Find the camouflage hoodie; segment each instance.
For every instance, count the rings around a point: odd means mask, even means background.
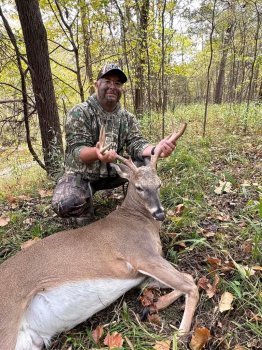
[[[111,168],[109,164],[96,161],[90,164],[86,164],[81,161],[79,155],[81,149],[86,146],[90,147],[94,147],[98,141],[101,125],[105,125],[106,135],[106,144],[111,143],[111,148],[117,151],[120,155],[125,151],[134,159],[141,158],[143,150],[150,144],[142,135],[139,129],[138,123],[134,116],[123,108],[122,109],[119,103],[113,112],[107,112],[103,110],[95,95],[91,95],[87,101],[75,106],[68,114],[65,128],[67,145],[66,147],[65,168],[66,173],[81,173],[85,179],[96,180],[102,177],[115,176],[115,170]]]

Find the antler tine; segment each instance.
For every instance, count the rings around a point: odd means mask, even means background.
[[[137,167],[136,166],[133,162],[131,158],[128,159],[121,156],[117,154],[116,159],[120,160],[123,163],[130,168],[130,169],[135,171],[135,172],[137,171]]]
[[[171,141],[173,143],[181,137],[185,131],[187,126],[187,123],[183,123],[178,131],[179,132],[173,132],[173,133],[168,139],[168,141]]]
[[[106,126],[102,125],[100,131],[99,139],[100,149],[100,153],[104,154],[107,149],[108,151],[109,147],[110,149],[111,143],[105,146],[105,127]]]
[[[187,123],[183,123],[180,128],[178,132],[176,132],[174,131],[167,139],[167,140],[172,142],[173,143],[181,137],[185,131],[187,126]],[[162,151],[162,148],[160,147],[156,147],[155,150],[155,152],[153,156],[151,156],[151,166],[155,168],[156,168],[157,161]]]

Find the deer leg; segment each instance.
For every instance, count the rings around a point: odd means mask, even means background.
[[[180,297],[184,294],[180,290],[175,290],[171,292],[158,298],[157,302],[154,303],[154,307],[151,311],[155,311],[155,309],[160,310],[164,309],[170,305]],[[170,288],[158,281],[151,278],[149,278],[144,282],[143,286],[149,288],[159,288],[163,289]],[[184,276],[194,282],[193,277],[187,273],[183,273]]]
[[[177,299],[180,295],[184,294],[186,299],[184,312],[182,320],[180,325],[179,330],[183,333],[189,332],[192,321],[196,307],[199,297],[198,289],[193,281],[192,277],[190,278],[185,274],[178,271],[168,262],[160,256],[152,256],[145,260],[140,262],[138,270],[140,272],[155,279],[169,287],[175,290],[166,300],[164,299],[158,304],[169,305],[167,303]]]

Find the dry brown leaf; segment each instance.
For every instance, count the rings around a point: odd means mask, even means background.
[[[228,292],[224,292],[221,297],[219,304],[219,310],[221,313],[225,311],[227,311],[231,309],[231,307],[233,300],[233,296],[232,294]]]
[[[261,322],[262,320],[261,316],[257,314],[254,314],[250,309],[249,312],[249,317],[250,317],[249,321],[257,322]]]
[[[214,257],[209,257],[208,256],[207,261],[210,265],[213,265],[217,270],[218,266],[221,266],[221,259]]]
[[[38,192],[41,198],[50,197],[53,195],[53,191],[51,190],[46,190],[42,189],[44,190],[39,190]]]
[[[147,307],[153,305],[154,301],[154,294],[151,288],[145,288],[143,291],[142,295],[139,298],[140,301],[143,307]]]
[[[8,196],[7,197],[7,201],[11,204],[17,203],[17,198],[11,195],[10,195]]]
[[[210,298],[211,298],[216,294],[217,290],[217,286],[220,280],[220,276],[219,278],[218,274],[215,274],[215,276],[213,286],[212,284],[210,289],[209,287],[207,291],[206,289],[207,296]]]
[[[4,226],[8,225],[9,221],[10,223],[10,218],[6,216],[4,216],[4,215],[0,217],[0,227],[4,227]]]
[[[252,251],[253,247],[252,242],[248,241],[245,241],[241,246],[241,250],[246,254],[250,254]]]
[[[204,231],[203,236],[208,238],[213,237],[216,235],[216,232],[210,231],[206,232],[205,233]]]
[[[149,322],[160,326],[162,325],[162,321],[159,315],[157,314],[148,314],[147,318]]]
[[[202,350],[209,340],[210,336],[210,332],[207,328],[203,327],[201,328],[196,328],[193,335],[189,345],[191,350]]]
[[[24,195],[21,195],[17,196],[17,199],[20,201],[24,201],[31,200],[31,197]]]
[[[168,339],[166,340],[160,341],[156,341],[156,343],[153,348],[153,349],[158,350],[169,350],[170,348],[171,342],[172,341]]]
[[[229,182],[219,180],[219,185],[215,188],[214,192],[219,195],[225,193],[233,192],[231,190],[232,186],[233,185]]]
[[[205,276],[201,276],[203,277],[200,277],[197,284],[199,288],[201,288],[205,290],[208,288],[208,284],[210,284],[209,282],[209,278],[208,280]]]
[[[96,344],[98,344],[101,337],[102,337],[103,333],[103,327],[102,325],[98,325],[92,332],[92,336]]]
[[[35,219],[33,218],[27,218],[24,220],[23,221],[24,224],[29,224],[30,225],[35,222]]]
[[[185,208],[184,204],[178,204],[175,208],[175,213],[178,217],[179,214],[180,216],[181,214]]]
[[[226,214],[221,214],[223,215],[220,215],[216,217],[219,221],[223,222],[227,222],[230,221],[230,215]]]
[[[260,266],[253,266],[251,269],[255,271],[262,271],[262,267]]]
[[[159,289],[153,288],[145,288],[143,291],[143,292],[139,298],[139,300],[141,303],[143,307],[150,307],[155,309],[156,310],[155,302],[157,301],[160,295],[160,293]]]
[[[234,346],[236,347],[233,348],[233,350],[245,350],[245,348],[238,344]]]
[[[117,332],[114,332],[110,335],[109,331],[105,339],[104,340],[104,345],[106,345],[111,349],[122,347],[124,341],[121,334]]]
[[[215,273],[215,277],[213,285],[210,283],[209,279],[208,279],[204,276],[199,279],[197,284],[198,286],[199,287],[205,290],[207,294],[208,298],[212,298],[215,294],[217,291],[217,286],[220,280],[219,276],[216,274]]]
[[[227,262],[221,266],[220,270],[223,272],[225,272],[235,270],[235,266],[232,261],[228,261],[230,262]]]
[[[39,241],[42,239],[38,237],[34,237],[36,238],[27,241],[21,244],[21,246],[20,246],[22,250],[24,250],[28,248],[34,244],[38,241]]]

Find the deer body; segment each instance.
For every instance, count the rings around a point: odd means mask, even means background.
[[[31,324],[39,321],[44,324],[33,325],[37,327],[35,335],[40,332],[47,344],[55,333],[58,333],[72,328],[107,306],[131,288],[141,283],[145,276],[138,272],[134,257],[137,250],[137,244],[142,239],[150,245],[153,230],[157,237],[159,224],[155,221],[146,223],[142,235],[140,230],[134,229],[134,237],[124,235],[125,239],[122,238],[127,226],[126,218],[131,221],[134,228],[139,226],[139,213],[136,214],[137,223],[131,220],[130,214],[119,208],[107,217],[88,226],[68,232],[64,231],[50,236],[38,242],[9,259],[1,265],[0,290],[1,299],[0,304],[0,350],[14,350],[19,330],[24,329],[31,333],[30,326],[25,329],[25,325],[31,319]],[[160,242],[152,248],[159,254]],[[41,315],[45,307],[45,315],[41,321]],[[102,221],[104,229],[99,231]],[[29,346],[20,349],[30,350]],[[23,331],[20,336],[27,337]],[[117,221],[117,230],[115,230],[115,221]],[[114,227],[114,234],[112,237],[112,227]],[[33,317],[37,318],[36,322],[32,321]],[[59,321],[54,321],[56,316]],[[74,316],[74,312],[80,314]]]
[[[160,222],[164,218],[163,209],[160,203],[159,194],[160,181],[156,173],[155,167],[151,165],[135,168],[134,164],[126,162],[127,165],[114,165],[120,176],[127,178],[129,182],[128,192],[122,206],[104,218],[85,227],[54,234],[38,242],[9,259],[0,266],[0,350],[41,350],[44,344],[47,345],[55,334],[72,328],[107,306],[128,290],[138,285],[147,277],[151,277],[162,285],[174,289],[174,291],[160,298],[156,305],[160,309],[166,307],[182,294],[186,295],[186,304],[180,330],[184,332],[189,331],[198,299],[197,287],[189,276],[179,272],[163,258],[159,234]]]

